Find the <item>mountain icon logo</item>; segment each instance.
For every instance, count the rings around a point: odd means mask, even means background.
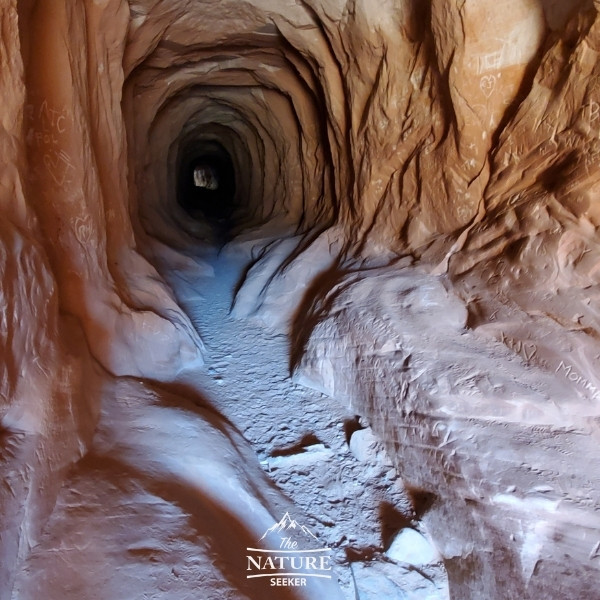
[[[265,547],[259,548],[246,548],[247,556],[246,579],[257,579],[266,578],[271,586],[306,587],[310,581],[328,580],[332,579],[331,549],[319,547],[318,539],[308,528],[292,518],[287,511],[280,520],[267,529],[260,539]]]
[[[274,525],[267,529],[260,539],[261,540],[265,539],[270,533],[279,533],[283,532],[288,533],[297,533],[301,532],[313,539],[317,541],[317,538],[306,526],[302,525],[292,518],[288,512],[286,512],[280,521],[275,523]]]

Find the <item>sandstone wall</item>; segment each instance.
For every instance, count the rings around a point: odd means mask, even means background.
[[[129,16],[124,3],[22,2],[10,1],[1,7],[2,43],[0,47],[1,80],[0,145],[2,155],[0,197],[2,210],[0,268],[3,306],[0,333],[2,352],[2,383],[0,413],[4,483],[0,496],[2,512],[2,557],[0,561],[0,596],[7,598],[18,562],[27,555],[53,505],[67,467],[85,452],[98,416],[102,367],[114,374],[171,378],[181,367],[202,363],[202,343],[154,270],[136,251],[128,210],[124,136],[120,105],[123,76],[122,55]]]
[[[2,316],[0,321],[1,375],[0,435],[2,450],[0,457],[4,482],[0,496],[2,553],[0,563],[0,595],[8,596],[18,563],[26,556],[51,508],[67,465],[82,454],[93,430],[96,407],[91,399],[83,394],[82,378],[87,377],[89,395],[94,396],[97,384],[86,356],[87,348],[72,322],[60,316],[57,284],[44,245],[40,242],[41,234],[38,219],[26,191],[27,179],[24,113],[26,91],[24,85],[17,19],[16,2],[9,2],[0,12],[3,42],[0,48],[1,78],[0,87],[2,109],[0,125],[0,204],[3,218],[0,224],[0,269]]]
[[[598,133],[600,110],[597,65],[599,17],[594,3],[547,0],[387,1],[375,6],[365,0],[159,2],[155,0],[6,0],[0,10],[1,176],[0,272],[4,310],[0,331],[3,354],[1,428],[8,485],[3,492],[2,594],[20,557],[26,554],[52,504],[62,470],[84,452],[99,406],[94,373],[167,379],[202,362],[203,344],[152,264],[167,243],[189,254],[211,232],[177,205],[176,177],[183,162],[216,142],[229,152],[236,170],[236,232],[270,222],[300,237],[272,245],[253,268],[239,296],[238,315],[256,314],[271,326],[298,331],[294,353],[309,379],[346,396],[389,443],[410,484],[443,499],[430,514],[459,597],[501,597],[506,589],[546,594],[563,551],[576,555],[569,576],[590,578],[596,563],[572,551],[569,529],[593,537],[583,524],[596,504],[595,483],[574,462],[596,436],[598,297]],[[418,344],[380,364],[370,348],[379,344],[371,306],[346,313],[327,294],[343,277],[364,267],[375,268],[401,257],[394,270],[416,261],[424,298],[431,286],[440,302],[446,288],[461,308],[444,330],[452,357],[463,329],[469,333],[465,364],[486,352],[502,354],[487,370],[508,364],[520,378],[540,378],[508,398],[509,377],[489,389],[475,384],[477,403],[491,411],[469,427],[465,387],[446,397],[418,370],[409,377],[396,363],[419,351]],[[505,478],[486,483],[500,467],[497,458],[473,459],[491,439],[506,449],[506,464],[518,470],[524,490],[552,486],[532,468],[519,471],[518,456],[531,443],[513,444],[514,436],[540,441],[556,427],[572,447],[553,482],[564,487],[564,475],[574,469],[584,492],[566,500],[560,528],[548,530],[548,520],[532,520],[538,504],[504,499]],[[452,423],[441,438],[437,415],[452,408]],[[492,521],[502,513],[514,538],[506,539]],[[351,279],[355,305],[370,289]],[[462,450],[452,447],[452,432],[459,438],[475,436]],[[435,354],[434,341],[421,365],[427,370]],[[332,373],[320,372],[316,360],[331,361]],[[394,335],[412,337],[397,324]],[[501,557],[508,570],[495,571]],[[560,535],[568,541],[551,549]]]

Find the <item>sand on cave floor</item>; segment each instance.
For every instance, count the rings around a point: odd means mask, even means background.
[[[250,443],[266,473],[298,508],[305,523],[334,554],[339,578],[347,598],[367,599],[372,597],[440,599],[448,597],[446,576],[442,564],[401,564],[385,554],[400,529],[424,526],[415,520],[410,500],[395,469],[382,446],[376,442],[367,423],[355,415],[338,400],[294,382],[290,377],[288,336],[271,331],[251,319],[237,320],[229,316],[234,293],[248,265],[248,246],[237,247],[235,242],[221,252],[206,251],[200,260],[204,268],[196,269],[188,264],[162,272],[176,292],[178,300],[200,333],[207,347],[208,359],[202,371],[184,375],[183,380],[202,392],[213,406],[234,424]]]
[[[164,599],[183,600],[297,598],[333,600],[339,592],[322,581],[302,589],[270,588],[268,581],[246,580],[246,548],[256,546],[261,535],[287,512],[316,536],[321,547],[330,548],[342,598],[366,600],[373,598],[425,600],[441,600],[448,597],[446,574],[427,541],[412,512],[411,503],[388,457],[371,435],[369,427],[335,400],[291,381],[289,374],[288,336],[274,334],[248,320],[235,320],[228,315],[235,289],[248,263],[248,256],[242,252],[205,251],[201,259],[170,266],[167,276],[179,300],[206,342],[208,359],[203,369],[180,373],[176,387],[121,377],[105,385],[102,414],[91,451],[72,469],[42,536],[17,579],[13,598],[18,600]],[[405,538],[409,547],[389,549],[400,530],[418,536]],[[418,564],[409,564],[412,551]]]

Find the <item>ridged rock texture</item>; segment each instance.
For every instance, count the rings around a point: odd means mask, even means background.
[[[247,242],[249,264],[232,312],[290,337],[290,364],[296,380],[341,400],[369,423],[390,454],[447,569],[451,599],[600,598],[600,341],[600,4],[589,0],[387,0],[377,3],[366,0],[4,0],[0,9],[0,292],[2,297],[0,408],[1,519],[0,598],[36,597],[15,583],[50,516],[69,467],[86,456],[99,421],[103,394],[136,379],[167,387],[180,373],[202,368],[206,353],[203,341],[161,274],[169,264],[187,264],[196,246],[264,236],[260,247]],[[227,211],[211,221],[186,203],[181,181],[201,160],[228,167],[232,194]],[[287,505],[276,496],[260,506]]]

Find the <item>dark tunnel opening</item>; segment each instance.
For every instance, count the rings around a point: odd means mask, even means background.
[[[208,142],[196,147],[192,152],[186,152],[180,163],[177,181],[177,200],[180,206],[194,219],[208,223],[220,237],[226,238],[234,223],[234,214],[238,206],[236,199],[236,171],[230,155],[218,142]]]

